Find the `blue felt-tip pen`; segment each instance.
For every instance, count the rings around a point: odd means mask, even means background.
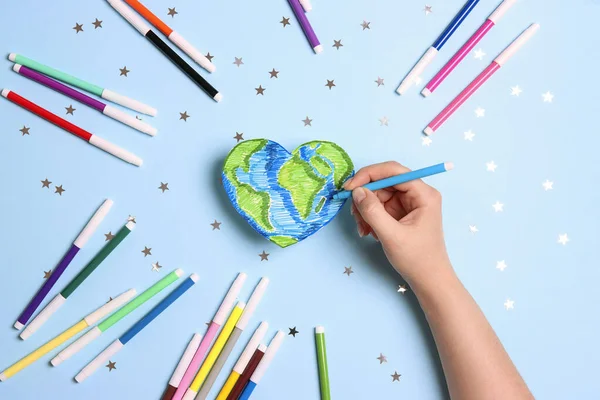
[[[363,188],[373,191],[383,189],[414,180],[419,179],[437,174],[448,171],[454,168],[454,164],[451,162],[446,162],[424,168],[390,177],[364,185]],[[352,196],[352,191],[340,191],[333,195],[333,200],[346,199]]]
[[[480,0],[468,0],[465,4],[446,28],[421,58],[400,84],[396,91],[398,94],[402,95],[414,82],[423,72],[427,66],[434,58],[448,40],[458,28],[478,3]]]

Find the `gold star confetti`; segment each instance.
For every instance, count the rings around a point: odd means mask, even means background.
[[[172,16],[173,19],[175,15],[178,14],[178,13],[175,8],[175,7],[171,8],[168,8],[169,12],[168,10],[168,15]]]
[[[159,185],[158,189],[163,191],[161,192],[163,193],[168,190],[169,190],[168,185],[168,183],[165,183],[161,182],[160,187]]]
[[[209,53],[211,52],[209,52],[206,54],[206,58],[211,62],[213,61],[211,60],[215,57]]]
[[[42,185],[42,188],[50,188],[50,184],[53,183],[46,178],[45,180],[41,181]]]
[[[242,60],[242,57],[238,58],[239,57],[234,57],[235,61],[232,63],[238,66],[236,67],[239,67],[244,64]]]
[[[295,325],[293,328],[289,328],[288,327],[289,331],[288,335],[293,335],[291,336],[296,337],[296,333],[297,334],[300,332],[298,331],[297,330]]]
[[[355,272],[353,271],[351,266],[349,267],[344,267],[345,271],[343,273],[348,275],[346,276],[349,276],[353,273]]]
[[[48,270],[50,271],[44,271],[44,279],[48,279],[51,275],[52,274],[52,270]]]
[[[105,366],[108,368],[109,372],[113,370],[114,369],[116,370],[117,369],[116,366],[116,362],[113,362],[109,360],[109,363]]]
[[[67,116],[69,114],[74,115],[74,111],[76,111],[76,109],[71,106],[73,105],[69,105],[69,107],[65,107]]]
[[[112,234],[112,231],[109,231],[109,233],[105,234],[105,241],[109,241],[113,239],[115,235]]]
[[[361,24],[361,25],[363,29],[363,32],[365,29],[369,29],[370,31],[370,22],[368,22],[364,20],[363,21]]]
[[[159,271],[163,266],[160,265],[158,261],[157,262],[152,264],[152,271],[159,272]]]
[[[180,116],[179,120],[184,120],[184,122],[187,122],[187,119],[191,116],[187,114],[187,111],[184,111],[182,114],[180,111]]]
[[[243,131],[242,133],[236,132],[236,135],[234,137],[238,143],[243,140],[244,140],[243,135]]]
[[[269,253],[267,253],[263,250],[264,251],[260,254],[259,255],[261,259],[260,261],[262,262],[264,260],[268,261],[268,259]]]
[[[220,225],[222,224],[221,222],[217,222],[216,218],[213,223],[209,224],[213,227],[213,230],[220,230]]]
[[[291,25],[289,21],[291,19],[289,18],[282,17],[282,20],[280,22],[283,26],[284,29],[286,25]]]
[[[273,67],[272,71],[269,72],[270,76],[270,78],[277,78],[278,80],[278,75],[279,71],[276,71]]]
[[[339,40],[334,40],[334,45],[333,43],[332,47],[336,47],[336,48],[338,51],[340,47],[343,47],[343,44],[341,43],[341,39]]]
[[[147,256],[152,254],[151,252],[152,248],[147,248],[149,247],[144,246],[144,250],[140,251],[144,254],[144,257],[148,257]]]
[[[387,363],[387,357],[381,353],[380,352],[380,356],[376,358],[379,360],[380,364],[380,365],[384,363]]]
[[[384,85],[384,79],[379,77],[378,77],[376,81],[374,82],[376,82],[378,87],[382,85]]]
[[[302,121],[304,124],[304,126],[312,126],[312,119],[310,119],[307,115],[306,118],[303,120]]]
[[[504,306],[506,310],[510,310],[514,309],[515,300],[507,299],[505,303],[504,302]]]
[[[63,189],[62,185],[58,186],[55,186],[55,193],[58,193],[61,197],[62,195],[62,193],[66,190],[64,189]]]
[[[334,80],[327,80],[327,82],[325,86],[327,86],[331,91],[332,87],[335,87],[336,86],[334,82]]]
[[[75,27],[71,28],[74,29],[76,32],[77,35],[79,32],[83,32],[83,24],[80,24],[76,23]]]
[[[30,135],[30,131],[29,133],[30,128],[25,126],[22,126],[24,127],[19,130],[22,134],[22,136],[26,135]]]
[[[129,71],[125,65],[124,67],[119,69],[120,71],[120,76],[123,76],[128,77],[128,72],[129,74],[130,70]]]
[[[401,376],[401,374],[398,374],[396,370],[391,376],[393,380],[392,381],[392,382],[397,381],[399,381]]]
[[[260,84],[259,87],[254,89],[257,91],[256,95],[260,95],[259,94],[264,96],[264,92],[266,89],[267,88],[262,88],[262,87]]]
[[[399,287],[397,291],[397,292],[402,294],[404,295],[407,291],[408,290],[406,285],[404,284],[400,285],[399,286]]]
[[[93,29],[102,28],[102,22],[104,21],[97,19],[99,18],[95,18],[95,21],[91,23],[93,24],[95,28]]]
[[[128,222],[131,222],[136,223],[136,219],[135,216],[129,215],[128,218]]]
[[[389,126],[389,119],[385,116],[379,119],[380,125],[381,126]]]

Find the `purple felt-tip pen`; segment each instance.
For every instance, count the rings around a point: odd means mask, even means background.
[[[18,330],[22,329],[28,321],[65,270],[79,251],[82,248],[92,235],[109,211],[113,204],[113,200],[107,199],[102,204],[81,232],[72,245],[48,278],[32,299],[18,318],[14,326]]]
[[[133,128],[149,135],[154,136],[157,132],[156,128],[142,121],[137,119],[133,116],[129,115],[114,107],[99,101],[91,97],[53,79],[34,70],[19,64],[15,64],[12,69],[21,75],[48,87],[96,110],[112,118]]]
[[[293,11],[296,16],[299,23],[315,53],[318,54],[323,51],[323,47],[320,43],[312,27],[309,22],[299,1],[300,0],[288,0],[289,3]]]

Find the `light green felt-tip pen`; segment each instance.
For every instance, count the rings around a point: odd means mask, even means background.
[[[330,388],[328,372],[327,356],[326,352],[325,335],[324,333],[325,331],[323,326],[317,326],[315,329],[315,334],[317,353],[317,357],[319,376],[321,396],[321,400],[331,400]]]
[[[176,269],[147,289],[121,308],[112,314],[102,322],[90,330],[58,354],[58,355],[50,361],[53,366],[57,366],[77,353],[111,327],[171,284],[179,279],[183,273],[183,269]]]

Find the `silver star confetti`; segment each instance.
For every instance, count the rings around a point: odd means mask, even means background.
[[[482,107],[477,107],[475,111],[476,116],[477,118],[481,118],[485,116],[485,109],[481,108]]]
[[[102,28],[102,22],[104,21],[97,19],[99,18],[95,18],[95,21],[91,23],[94,25],[94,29],[101,28]]]
[[[211,55],[209,51],[206,55],[206,58],[211,62],[213,61],[211,60],[215,57]]]
[[[491,172],[495,172],[498,166],[496,165],[494,161],[489,161],[491,162],[486,163],[486,167],[487,171]]]
[[[238,143],[243,140],[244,140],[243,135],[243,133],[240,133],[236,132],[236,136],[235,134],[234,139],[236,139],[236,143],[237,141]]]
[[[341,39],[339,40],[334,40],[334,45],[333,43],[332,47],[336,47],[336,48],[338,51],[340,47],[343,47],[343,44],[341,43]]]
[[[256,95],[260,95],[259,94],[264,96],[264,92],[266,89],[267,88],[263,88],[260,84],[258,88],[255,88],[256,92]]]
[[[345,269],[343,273],[347,275],[348,276],[349,276],[353,273],[355,272],[353,271],[351,266],[349,267],[344,267],[344,269]]]
[[[570,240],[567,235],[566,233],[564,234],[559,234],[559,237],[557,242],[563,245],[564,247]]]
[[[44,271],[44,277],[42,278],[46,279],[50,278],[51,274],[52,274],[52,270],[48,270],[50,271]]]
[[[545,191],[548,191],[553,189],[553,184],[555,183],[547,179],[546,181],[542,183],[542,185]]]
[[[232,63],[234,64],[238,67],[239,67],[244,64],[241,57],[240,58],[236,57],[234,57],[235,61]]]
[[[479,49],[474,51],[474,58],[479,60],[483,60],[483,58],[486,54],[481,48]]]
[[[476,232],[480,232],[479,231],[477,227],[478,226],[473,225],[469,225],[469,231],[473,234],[478,233]]]
[[[497,261],[496,265],[496,269],[500,270],[502,273],[507,267],[507,265],[505,261],[503,260],[501,261]]]
[[[364,20],[363,21],[360,25],[362,26],[364,32],[365,29],[369,29],[370,31],[370,22],[368,22]]]
[[[493,207],[495,212],[502,212],[504,207],[504,204],[499,202],[500,201],[496,201],[496,203],[491,206]]]
[[[404,284],[400,285],[399,286],[399,287],[397,291],[398,293],[405,294],[407,291],[408,290],[406,285]]]
[[[220,230],[220,226],[222,223],[217,221],[216,218],[213,223],[209,224],[213,227],[213,230]]]
[[[22,126],[24,127],[19,130],[22,134],[22,136],[26,135],[30,135],[30,128],[25,126]]]
[[[64,190],[61,184],[60,186],[55,186],[55,193],[58,193],[61,197],[62,195],[62,193],[65,192],[65,188]]]
[[[475,133],[472,132],[472,130],[467,130],[469,131],[464,132],[464,140],[471,141],[472,143],[474,136],[475,138]]]
[[[520,95],[523,91],[520,87],[521,86],[517,85],[512,87],[511,88],[511,95],[514,96],[519,97]]]
[[[542,94],[543,102],[548,103],[552,103],[553,101],[554,95],[549,91],[545,92],[547,93]]]
[[[136,217],[131,215],[129,215],[128,218],[128,222],[131,222],[136,223]]]
[[[109,233],[103,235],[105,235],[105,242],[108,241],[112,240],[113,239],[115,235],[112,234],[112,231],[109,231]]]
[[[380,126],[390,126],[388,125],[389,119],[385,116],[381,117],[383,118],[379,118]]]
[[[279,71],[276,71],[273,67],[272,71],[269,72],[270,76],[270,80],[272,78],[278,78],[278,75]]]
[[[153,254],[151,252],[152,248],[149,248],[145,246],[144,245],[144,250],[140,251],[144,254],[144,257],[148,257],[146,256],[151,255]]]
[[[119,68],[120,72],[120,76],[123,76],[128,77],[128,72],[129,74],[130,70],[129,71],[125,65],[123,68]]]
[[[313,120],[311,119],[307,116],[306,117],[304,120],[301,121],[304,123],[304,126],[312,126],[312,124],[311,124]]]
[[[289,21],[291,19],[289,18],[282,17],[282,20],[280,22],[283,26],[284,29],[286,26],[287,25],[291,25]]]
[[[396,372],[398,371],[395,371],[394,374],[391,375],[392,379],[393,379],[392,382],[397,381],[399,381],[401,376],[401,375]]]
[[[45,180],[41,181],[42,185],[42,188],[50,188],[50,184],[53,183],[46,178]]]
[[[433,12],[432,10],[432,6],[428,5],[425,5],[424,11],[426,16],[432,13]]]
[[[376,81],[375,80],[375,84],[376,82],[378,87],[382,85],[384,85],[384,79],[379,77],[378,77]]]
[[[76,111],[76,109],[71,106],[73,105],[68,106],[70,107],[65,107],[67,116],[69,114],[74,115],[74,111]]]
[[[324,85],[327,86],[331,91],[332,87],[336,86],[334,82],[334,80],[327,80],[327,83]]]
[[[422,138],[422,146],[426,146],[429,147],[433,141],[429,136],[426,136]]]
[[[152,269],[150,270],[157,272],[161,271],[160,270],[163,266],[160,265],[158,261],[152,264]]]
[[[161,182],[160,186],[157,188],[162,191],[163,194],[164,192],[169,190],[168,185],[168,183],[165,183]]]
[[[379,360],[380,364],[380,365],[384,363],[387,363],[387,357],[381,353],[380,353],[379,357],[375,358]]]
[[[168,8],[168,12],[167,14],[173,18],[174,18],[175,15],[178,14],[178,13],[175,8],[175,7],[171,8]]]
[[[267,262],[268,260],[269,253],[266,253],[263,249],[263,251],[260,255],[259,253],[260,260],[261,262],[266,260]]]
[[[506,310],[510,310],[514,309],[514,301],[510,299],[507,299],[504,304],[504,306]]]
[[[83,24],[80,24],[76,23],[75,27],[71,28],[74,29],[76,32],[77,35],[79,32],[83,32]]]
[[[116,362],[113,362],[109,360],[109,363],[105,366],[108,368],[109,372],[113,370],[114,368],[114,370],[118,369],[116,367]]]
[[[184,120],[184,122],[187,122],[187,119],[191,116],[187,114],[187,111],[184,111],[182,114],[180,111],[180,116],[179,120]]]

